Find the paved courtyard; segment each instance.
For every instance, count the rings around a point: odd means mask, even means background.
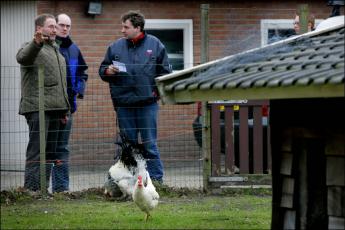
[[[202,187],[202,169],[201,165],[193,162],[192,165],[190,162],[186,164],[173,164],[165,166],[164,184],[165,184],[171,187],[177,187],[198,188]],[[76,167],[71,168],[70,177],[70,191],[81,191],[89,188],[93,188],[102,187],[106,179],[107,173],[107,168],[103,167],[93,167],[93,169],[86,170],[84,169],[81,170]],[[1,171],[1,191],[19,187],[24,185],[24,171],[18,171]]]

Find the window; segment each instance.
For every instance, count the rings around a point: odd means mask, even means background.
[[[293,24],[294,19],[264,19],[262,20],[261,21],[261,46],[263,46],[280,40],[285,39],[295,34]],[[323,20],[316,19],[315,22],[315,26],[316,26]]]
[[[193,66],[193,33],[192,20],[177,20],[155,19],[145,19],[145,31],[149,34],[151,34],[159,38],[166,48],[168,53],[168,57],[174,71],[183,69],[188,68]]]

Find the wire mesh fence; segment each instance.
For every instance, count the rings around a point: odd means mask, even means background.
[[[78,44],[88,65],[88,79],[84,98],[78,101],[78,110],[73,115],[73,123],[68,146],[70,151],[69,158],[69,188],[73,191],[102,186],[109,168],[113,164],[117,146],[114,143],[119,132],[116,116],[109,91],[109,84],[101,80],[98,74],[100,62],[104,56],[106,46],[111,42],[121,37],[121,23],[116,23],[123,11],[114,11],[111,2],[105,2],[104,13],[98,17],[105,24],[100,26],[97,20],[89,21],[85,24],[86,16],[78,13],[80,3],[76,2],[71,5],[70,14],[73,20],[72,38]],[[245,7],[238,3],[224,2],[210,4],[208,21],[209,27],[208,35],[209,55],[209,60],[214,60],[221,57],[232,55],[286,38],[295,33],[293,25],[296,9],[296,3],[279,3],[272,5],[263,2]],[[164,167],[164,183],[171,186],[186,187],[201,187],[203,165],[201,148],[195,140],[193,122],[198,115],[196,104],[184,105],[164,105],[160,104],[157,141]],[[29,139],[28,125],[25,117],[18,114],[21,92],[20,68],[16,63],[14,55],[15,49],[11,46],[11,57],[2,58],[2,63],[15,63],[1,66],[1,190],[23,186],[24,178],[26,151]],[[140,9],[147,17],[146,30],[158,37],[166,47],[169,54],[169,59],[175,70],[181,69],[200,64],[201,33],[200,26],[200,4],[196,2],[186,5],[173,5],[174,11],[170,10],[171,6],[167,2],[168,11],[153,10],[155,6]],[[316,17],[316,24],[328,15],[323,4],[319,3],[312,3],[312,10]],[[150,18],[167,18],[170,24],[182,22],[173,20],[188,19],[183,21],[183,30],[178,26],[169,30],[163,19],[160,23],[161,28],[154,26]],[[64,2],[55,3],[57,13]],[[52,169],[59,166],[54,163],[49,163]],[[27,37],[32,38],[32,32],[28,32]],[[12,33],[11,37],[18,37]]]
[[[110,166],[114,164],[114,160],[118,147],[115,143],[119,130],[114,109],[109,91],[109,84],[102,81],[98,74],[99,65],[89,65],[88,74],[89,76],[83,100],[78,100],[78,109],[72,116],[73,121],[68,145],[69,153],[68,161],[50,161],[48,156],[46,167],[48,176],[52,173],[59,173],[59,169],[68,165],[69,173],[69,191],[76,191],[103,186]],[[194,138],[192,124],[197,112],[196,104],[184,105],[163,105],[159,103],[158,133],[157,142],[164,168],[164,184],[175,187],[189,187],[198,188],[202,186],[202,161],[201,150]],[[1,66],[1,191],[24,186],[26,151],[28,147],[29,133],[27,121],[24,116],[17,114],[21,97],[20,66]],[[37,173],[28,173],[28,177],[38,177]],[[48,182],[50,192],[52,185],[52,176]]]

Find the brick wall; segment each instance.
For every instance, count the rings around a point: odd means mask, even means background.
[[[80,47],[85,57],[88,64],[93,64],[98,65],[101,61],[108,45],[113,41],[121,37],[121,27],[120,16],[125,12],[132,9],[141,11],[147,19],[193,19],[194,43],[194,56],[195,64],[200,63],[200,7],[201,1],[170,1],[162,0],[160,1],[102,1],[102,14],[94,17],[85,15],[85,12],[89,1],[38,1],[38,13],[50,13],[55,14],[62,13],[67,13],[72,19],[73,24],[71,33],[74,40]],[[292,19],[298,4],[301,4],[297,1],[259,1],[248,3],[244,3],[241,1],[212,1],[209,14],[210,22],[210,58],[211,60],[232,54],[230,47],[239,51],[257,47],[260,43],[260,19]],[[315,1],[305,1],[309,6],[311,12],[319,19],[328,17],[331,11],[331,7],[327,6],[325,1],[321,0]],[[243,42],[247,41],[244,47],[239,44],[237,48],[233,43]]]
[[[51,13],[55,15],[59,13],[66,13],[72,18],[72,27],[71,34],[73,39],[79,46],[89,66],[89,79],[85,99],[79,103],[79,109],[74,117],[75,121],[72,137],[72,148],[76,151],[93,155],[97,152],[99,156],[106,154],[105,158],[109,158],[107,154],[112,154],[112,142],[116,132],[115,115],[110,98],[108,84],[101,81],[98,75],[98,68],[108,45],[113,41],[121,37],[121,30],[120,15],[129,10],[140,10],[147,19],[193,19],[193,35],[194,65],[200,64],[200,4],[208,2],[200,1],[171,1],[161,0],[159,1],[102,1],[102,14],[94,17],[85,15],[88,1],[37,1],[38,13]],[[240,1],[210,1],[209,52],[212,60],[260,46],[260,19],[293,19],[298,1],[251,1],[247,3]],[[196,147],[192,135],[191,125],[196,113],[196,105],[179,106],[163,105],[161,109],[159,127],[159,137],[162,143],[180,140],[184,141],[183,145]],[[331,11],[324,0],[306,1],[316,18],[320,19],[328,17]],[[81,143],[89,143],[86,145],[78,145]]]

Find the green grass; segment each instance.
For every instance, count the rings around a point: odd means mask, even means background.
[[[55,196],[49,199],[23,199],[12,202],[1,202],[1,229],[165,229],[269,229],[271,218],[271,196],[236,195],[230,196],[207,196],[198,194],[190,196],[184,195],[181,197],[162,197],[158,206],[152,213],[152,217],[146,223],[144,220],[144,213],[139,210],[133,202],[120,202],[107,200],[100,196],[84,197],[76,199],[63,196]]]

